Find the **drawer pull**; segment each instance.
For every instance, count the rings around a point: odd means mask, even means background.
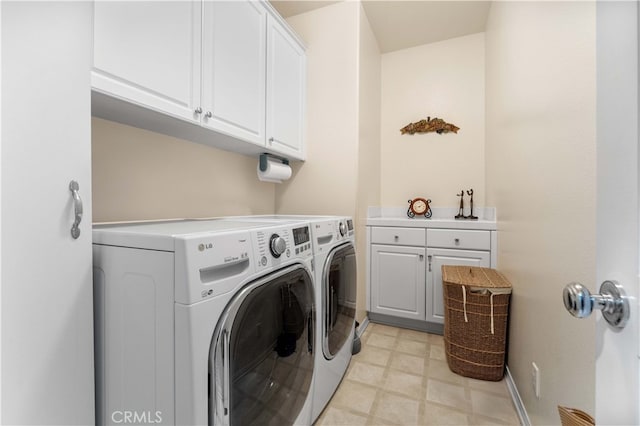
[[[459,245],[460,244],[460,240],[459,238],[455,238],[454,241],[455,245]]]
[[[398,241],[399,240],[399,236],[397,235],[394,236],[394,241]]]

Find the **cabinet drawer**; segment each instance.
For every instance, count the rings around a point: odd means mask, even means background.
[[[372,243],[392,245],[402,245],[425,246],[425,229],[421,228],[408,228],[386,227],[373,227],[371,234]]]
[[[490,231],[463,230],[435,229],[427,229],[427,242],[429,247],[453,248],[460,249],[487,250],[491,250],[491,244]]]

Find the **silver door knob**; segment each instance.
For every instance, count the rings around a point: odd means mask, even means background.
[[[202,112],[203,111],[201,107],[197,107],[194,111],[195,114],[201,114]]]
[[[210,118],[212,117],[212,113],[211,111],[207,111],[205,115],[206,118]]]
[[[572,315],[578,318],[583,318],[589,316],[594,309],[600,309],[606,321],[613,326],[619,328],[624,328],[629,317],[629,303],[622,286],[616,281],[608,280],[603,282],[600,288],[600,294],[592,295],[588,289],[581,284],[576,282],[571,283],[566,286],[563,291],[563,299],[565,307]]]

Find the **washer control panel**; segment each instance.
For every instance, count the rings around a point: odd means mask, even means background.
[[[332,218],[330,219],[314,221],[313,226],[313,243],[315,246],[315,253],[316,255],[332,249],[336,244],[353,236],[353,221],[342,218]]]
[[[259,230],[253,233],[254,245],[254,253],[256,261],[256,267],[258,270],[277,265],[297,257],[300,258],[306,258],[312,256],[309,225],[306,224],[302,225],[286,226],[288,227],[276,226]]]
[[[270,242],[269,246],[271,253],[273,257],[278,258],[284,253],[287,248],[287,245],[285,240],[277,234],[272,234],[270,238]]]
[[[343,237],[347,234],[347,230],[345,222],[341,221],[339,221],[339,227],[338,225],[340,236]]]

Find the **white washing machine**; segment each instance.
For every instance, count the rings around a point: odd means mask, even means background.
[[[310,226],[298,221],[276,223],[270,222],[215,220],[188,220],[94,226],[94,275],[96,375],[96,424],[126,423],[242,425],[255,424],[310,424],[313,387],[315,317]]]
[[[294,220],[308,221],[310,225],[314,256],[315,295],[317,312],[316,335],[315,343],[317,348],[315,358],[314,388],[311,421],[313,422],[318,418],[336,390],[344,375],[351,359],[354,333],[357,287],[357,276],[354,229],[352,218],[333,216],[305,216],[273,215],[269,216],[235,217],[234,220],[248,220],[284,222]]]
[[[351,359],[355,325],[357,278],[356,255],[353,222],[350,218],[337,218],[318,218],[310,220],[313,245],[316,283],[315,293],[318,310],[317,333],[316,344],[323,349],[316,352],[315,365],[313,402],[311,418],[313,422],[318,418],[336,390],[344,375]]]

